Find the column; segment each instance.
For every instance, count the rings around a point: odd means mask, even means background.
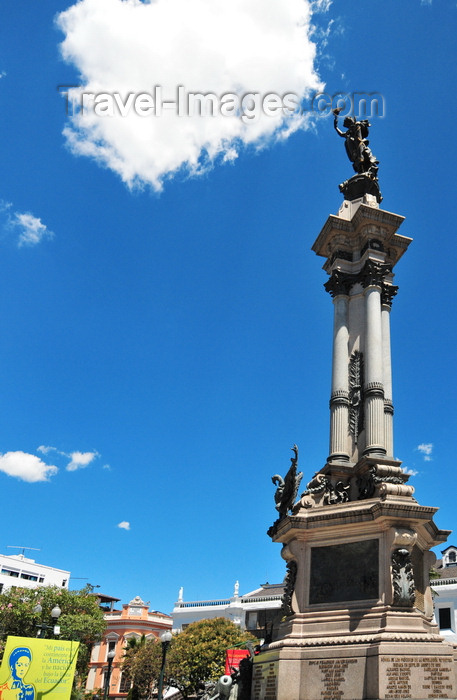
[[[348,341],[349,337],[348,322],[348,299],[346,295],[338,294],[334,299],[334,321],[333,344],[332,379],[330,406],[330,450],[329,461],[349,461],[348,446],[349,394],[348,385]]]
[[[392,397],[392,380],[391,357],[390,326],[390,312],[391,308],[389,304],[383,301],[381,313],[382,329],[383,367],[384,406],[384,441],[387,455],[393,458],[393,415],[394,411]]]
[[[381,282],[372,278],[365,290],[366,316],[365,361],[365,411],[366,443],[365,454],[375,454],[384,455],[386,451],[384,441],[384,401],[383,378],[383,355],[381,309]]]

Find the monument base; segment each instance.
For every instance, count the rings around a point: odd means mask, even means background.
[[[274,541],[283,543],[282,554],[288,568],[284,606],[285,616],[279,631],[279,639],[269,644],[254,660],[251,700],[364,700],[457,698],[454,657],[454,648],[441,637],[433,616],[433,602],[428,574],[436,558],[429,550],[447,539],[448,531],[439,530],[432,519],[437,509],[419,505],[412,497],[412,488],[403,483],[406,477],[394,460],[368,458],[364,457],[353,469],[354,475],[344,489],[338,488],[348,466],[328,464],[312,481],[308,491],[293,508],[293,514],[279,519],[268,531]],[[355,483],[362,499],[331,504],[331,496],[351,497]]]
[[[280,647],[263,652],[255,658],[251,700],[367,700],[408,699],[421,700],[433,698],[457,698],[454,667],[455,663],[455,652],[451,646],[439,640],[435,642],[403,641],[399,642],[377,641],[352,643],[310,647],[297,647],[284,642]]]

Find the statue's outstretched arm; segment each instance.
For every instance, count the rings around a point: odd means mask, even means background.
[[[339,136],[344,137],[346,136],[345,132],[341,131],[338,127],[338,119],[336,115],[334,118],[334,127]]]

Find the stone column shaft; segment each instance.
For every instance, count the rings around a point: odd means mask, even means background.
[[[334,322],[333,345],[332,378],[332,386],[330,404],[331,415],[330,424],[330,458],[349,461],[348,446],[349,397],[348,388],[348,341],[349,337],[348,322],[348,297],[344,295],[339,295],[334,298]]]
[[[365,411],[366,443],[365,454],[386,454],[384,435],[384,401],[383,378],[383,354],[381,308],[381,287],[376,285],[369,285],[365,290],[366,312],[365,363]]]
[[[391,353],[390,330],[390,305],[383,303],[381,312],[382,328],[383,352],[383,377],[384,399],[384,429],[385,433],[384,438],[385,446],[387,455],[393,457],[393,416],[392,383]]]

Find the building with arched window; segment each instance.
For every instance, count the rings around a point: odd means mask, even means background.
[[[144,602],[138,595],[127,604],[122,605],[121,611],[114,608],[119,599],[99,595],[101,606],[105,611],[105,617],[107,628],[102,641],[94,645],[91,656],[86,691],[103,690],[108,670],[108,653],[114,651],[109,688],[109,698],[125,698],[130,688],[130,682],[122,677],[121,665],[128,641],[132,639],[140,640],[144,636],[147,640],[158,638],[162,632],[172,629],[172,618],[164,613],[149,610],[149,602]]]

